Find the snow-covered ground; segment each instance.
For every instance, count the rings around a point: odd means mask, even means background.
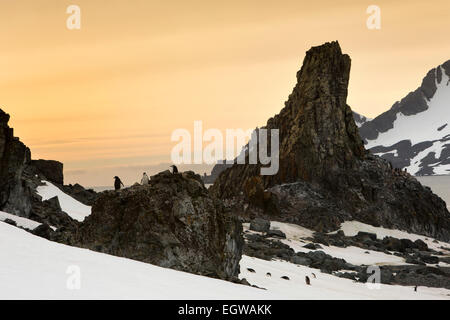
[[[246,278],[251,284],[268,290],[259,289],[164,268],[129,259],[114,256],[52,242],[5,223],[0,222],[0,299],[438,299],[450,299],[450,290],[422,287],[416,292],[410,287],[386,285],[380,285],[379,289],[370,289],[367,285],[320,272],[319,270],[282,261],[267,261],[245,256],[242,257],[240,278]],[[403,258],[374,251],[369,251],[354,247],[341,248],[330,246],[323,246],[323,251],[335,257],[343,258],[348,262],[361,265],[399,264],[404,263]],[[448,247],[447,243],[434,243],[433,239],[400,231],[374,227],[355,221],[342,223],[341,230],[350,237],[360,231],[375,232],[379,238],[389,235],[400,238],[422,239],[431,247],[437,249],[442,245]],[[39,193],[45,200],[57,195],[64,211],[80,221],[90,214],[90,207],[82,204],[64,193],[51,183],[47,182],[45,186],[39,187]],[[303,247],[313,235],[313,231],[296,225],[272,221],[271,228],[281,230],[287,235],[287,240],[281,240],[297,251],[311,251]],[[37,227],[39,223],[0,211],[0,221],[11,218],[20,226],[30,229]],[[311,287],[305,284],[306,274],[311,280]],[[244,229],[248,230],[249,225],[244,223]],[[250,272],[247,268],[252,268],[256,272]],[[281,279],[286,275],[290,280]]]
[[[356,265],[402,265],[406,264],[404,259],[400,257],[393,255],[389,255],[382,252],[375,251],[363,249],[358,247],[350,246],[345,248],[332,246],[324,246],[324,244],[320,250],[336,258],[341,258],[345,260],[349,263]],[[309,252],[314,250],[308,249],[303,247],[306,243],[298,241],[288,239],[280,241],[288,245],[296,252]]]
[[[232,283],[163,268],[149,264],[69,246],[49,241],[0,221],[0,299],[230,299],[269,299],[282,297],[266,291]],[[76,278],[79,270],[80,277],[79,288]]]
[[[244,256],[241,262],[241,278],[245,277],[250,283],[268,289],[263,290],[219,280],[167,269],[136,261],[64,245],[46,240],[4,223],[0,221],[0,299],[415,299],[449,299],[450,290],[422,287],[415,293],[411,287],[380,285],[380,289],[370,289],[364,284],[322,273],[318,270],[279,261],[267,261]],[[306,286],[304,280],[306,274],[311,278],[311,286]],[[255,273],[248,272],[247,268],[255,269]],[[286,275],[290,280],[280,279]],[[267,272],[271,272],[271,277],[266,276]],[[312,273],[316,274],[317,278],[312,278]]]
[[[284,295],[284,299],[325,299],[329,300],[336,299],[407,299],[450,299],[450,290],[435,288],[420,287],[417,292],[414,292],[413,287],[405,286],[384,285],[380,283],[379,288],[372,288],[371,290],[367,284],[354,282],[352,280],[340,278],[329,274],[323,273],[316,269],[297,265],[283,261],[267,261],[251,257],[243,256],[241,263],[241,273],[240,278],[246,278],[250,283],[266,289],[270,292],[276,292]],[[306,285],[305,280],[305,276],[310,277],[311,285]],[[252,268],[255,272],[249,272],[246,268]],[[282,279],[283,276],[287,276],[289,280]],[[316,278],[312,277],[314,272]],[[271,276],[267,276],[269,272]]]
[[[420,287],[419,292],[414,292],[413,287],[393,285],[380,285],[379,289],[369,289],[367,285],[320,272],[319,270],[283,261],[267,261],[251,257],[243,256],[241,263],[241,271],[240,278],[246,278],[250,283],[272,291],[283,291],[286,299],[450,299],[450,290],[445,289]],[[405,260],[397,256],[351,246],[345,248],[322,245],[322,251],[336,258],[342,258],[351,264],[372,266],[389,265],[406,265]],[[375,227],[356,221],[347,221],[342,224],[340,229],[348,236],[356,235],[360,231],[375,233],[379,239],[389,236],[414,240],[421,239],[427,243],[429,247],[449,255],[450,251],[444,250],[440,246],[450,247],[448,243],[436,241],[424,236],[408,233],[404,231]],[[303,247],[312,241],[306,240],[312,237],[314,231],[292,224],[271,221],[271,229],[277,229],[285,232],[287,238],[280,241],[288,245],[296,252],[308,252],[312,250]],[[305,285],[305,276],[309,276],[312,286]],[[244,224],[245,232],[258,233],[249,230],[249,224]],[[281,276],[287,276],[289,280],[282,279]],[[247,268],[252,269],[256,272],[250,272]],[[447,265],[440,262],[442,266]],[[314,272],[316,278],[312,277]]]
[[[37,193],[41,196],[43,201],[50,199],[57,196],[62,210],[74,219],[79,221],[83,221],[85,217],[91,214],[91,207],[84,204],[71,197],[50,182],[46,181],[42,181],[46,185],[37,187]]]

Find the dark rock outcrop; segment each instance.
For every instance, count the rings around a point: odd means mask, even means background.
[[[29,219],[58,228],[63,227],[77,228],[78,222],[69,216],[66,212],[62,211],[58,198],[54,197],[50,199],[42,201],[41,197],[35,193],[33,193],[31,199],[32,208],[28,216]]]
[[[28,216],[31,209],[31,202],[30,197],[32,193],[31,187],[26,183],[24,171],[31,161],[31,156],[30,151],[18,138],[14,137],[13,130],[7,125],[11,116],[0,109],[0,210],[21,216]]]
[[[73,244],[94,250],[192,273],[229,280],[235,280],[239,273],[239,263],[243,246],[242,225],[236,217],[225,210],[221,201],[210,197],[199,176],[191,172],[175,174],[165,171],[152,177],[149,185],[135,186],[117,191],[107,191],[100,194],[94,204],[91,215],[85,219],[72,240]]]
[[[46,160],[40,159],[38,160],[32,160],[31,165],[35,167],[37,171],[43,175],[49,181],[56,184],[63,185],[64,181],[63,176],[63,165],[61,162],[53,160]]]
[[[10,116],[0,109],[0,210],[53,226],[57,227],[73,225],[76,223],[67,214],[62,211],[56,198],[45,201],[36,193],[36,188],[42,184],[40,180],[48,180],[62,183],[62,163],[55,161],[40,160],[34,161],[31,160],[31,153],[28,147],[23,144],[13,133],[13,129],[8,126]]]
[[[344,220],[357,220],[373,225],[404,230],[450,241],[450,215],[443,200],[424,187],[412,176],[394,171],[387,161],[370,154],[365,150],[350,108],[346,103],[351,58],[341,52],[338,42],[331,42],[307,51],[301,70],[297,74],[297,84],[281,112],[273,118],[269,119],[265,129],[279,129],[279,171],[274,175],[260,176],[261,164],[248,164],[248,154],[246,164],[236,164],[222,172],[209,190],[217,198],[226,199],[225,203],[237,214],[247,219],[257,217],[294,223],[322,232],[335,231]]]
[[[44,238],[48,240],[53,240],[54,234],[55,233],[48,224],[44,223],[40,225],[33,230],[32,231],[33,234]]]
[[[210,175],[206,175],[202,176],[202,179],[205,184],[213,184],[214,182],[220,174],[222,172],[226,169],[231,167],[232,165],[233,164],[221,163],[217,163],[213,168]]]
[[[264,219],[258,218],[254,218],[250,223],[250,230],[256,231],[259,232],[268,232],[270,228],[270,221]]]
[[[86,205],[91,206],[93,205],[98,195],[93,189],[86,189],[82,186],[77,183],[73,185],[72,184],[66,185],[60,187],[64,192],[72,197]]]

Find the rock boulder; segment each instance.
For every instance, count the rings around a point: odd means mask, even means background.
[[[174,174],[166,171],[151,177],[150,185],[139,185],[117,191],[107,191],[99,194],[92,208],[92,214],[83,222],[76,235],[75,244],[86,248],[174,269],[227,280],[235,280],[239,273],[239,264],[243,246],[242,225],[236,217],[225,210],[221,201],[210,197],[199,175],[189,172]]]

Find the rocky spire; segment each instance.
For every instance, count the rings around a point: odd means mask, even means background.
[[[297,83],[284,108],[279,115],[268,121],[267,128],[280,128],[280,161],[280,170],[277,176],[270,180],[271,184],[298,180],[298,178],[309,181],[319,180],[338,168],[350,168],[354,165],[354,161],[363,157],[364,153],[364,148],[352,116],[351,110],[346,103],[350,68],[350,57],[342,53],[338,42],[331,42],[320,46],[311,48],[306,54],[301,70],[297,74]]]
[[[263,176],[264,188],[277,184],[296,181],[300,179],[313,182],[325,179],[339,170],[354,167],[356,160],[364,157],[365,150],[352,115],[352,111],[346,103],[348,82],[351,62],[348,55],[342,53],[338,41],[311,48],[306,54],[301,70],[297,74],[297,83],[280,113],[274,117],[269,119],[266,126],[267,129],[279,129],[280,141],[280,165],[278,173],[272,176]],[[218,180],[213,189],[220,188],[219,193],[229,194],[236,190],[241,190],[242,186],[249,177],[259,174],[260,165],[235,165],[232,170],[226,170]],[[228,180],[233,180],[233,185],[227,184]]]

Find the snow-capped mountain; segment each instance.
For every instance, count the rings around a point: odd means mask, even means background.
[[[366,144],[366,148],[385,159],[390,161],[396,167],[405,168],[413,175],[446,175],[450,173],[450,59],[441,65],[429,71],[423,80],[421,86],[393,105],[391,109],[372,120],[363,124],[360,128],[360,134]]]
[[[353,111],[353,117],[357,126],[360,127],[367,122],[373,120],[370,118],[368,118],[358,113]]]

